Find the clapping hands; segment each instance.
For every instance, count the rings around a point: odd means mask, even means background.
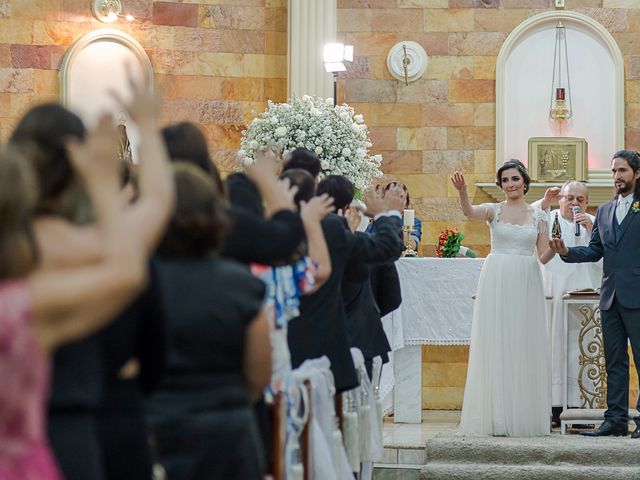
[[[360,224],[362,219],[361,214],[361,209],[357,206],[352,204],[347,208],[343,212],[342,208],[338,210],[338,215],[345,217],[347,221],[349,228],[354,233]]]
[[[380,213],[391,210],[402,212],[406,203],[406,193],[401,184],[395,184],[388,188],[386,192],[381,189],[369,190],[364,193],[364,203],[368,206],[364,214],[370,217],[374,217]]]

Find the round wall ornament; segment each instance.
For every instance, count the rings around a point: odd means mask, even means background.
[[[407,84],[419,79],[424,73],[428,64],[428,55],[421,45],[412,41],[403,41],[398,43],[391,48],[387,56],[387,67],[393,77]]]

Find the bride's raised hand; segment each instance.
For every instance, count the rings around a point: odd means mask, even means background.
[[[467,186],[464,177],[462,173],[458,171],[455,171],[451,178],[454,188],[460,192],[464,190],[466,190]]]

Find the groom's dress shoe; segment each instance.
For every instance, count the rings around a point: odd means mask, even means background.
[[[601,426],[596,429],[592,431],[579,433],[584,436],[600,437],[601,436],[624,436],[628,435],[628,427],[627,423],[616,423],[609,421],[605,421]],[[638,435],[640,436],[640,432]]]
[[[633,433],[632,431],[631,438],[636,439],[640,438],[640,426],[637,426]]]

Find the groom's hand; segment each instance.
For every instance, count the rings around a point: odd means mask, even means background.
[[[549,246],[552,251],[557,254],[559,254],[562,256],[566,256],[569,252],[568,248],[564,245],[564,243],[562,239],[550,239],[549,242]]]

